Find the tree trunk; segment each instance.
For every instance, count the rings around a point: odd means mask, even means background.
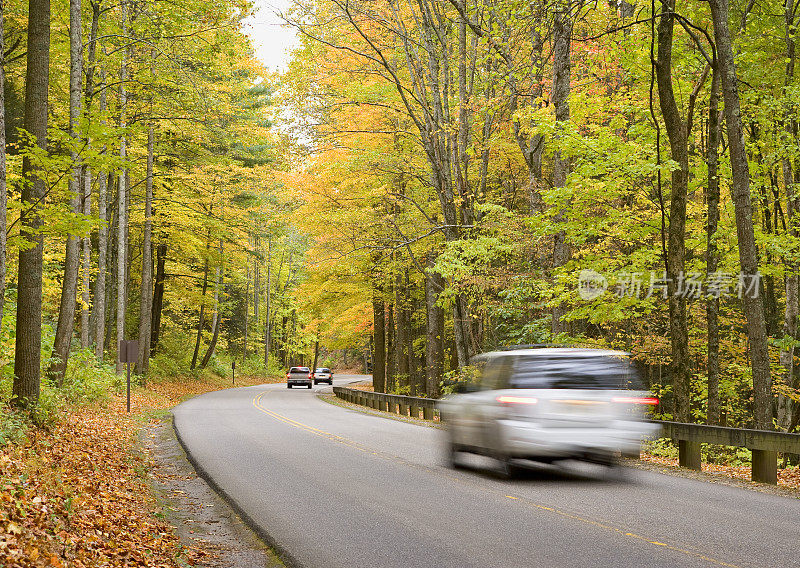
[[[91,239],[88,234],[82,238],[82,266],[81,271],[82,275],[81,296],[81,349],[88,349],[90,344],[91,327],[90,318],[91,292]],[[87,165],[84,169],[84,187],[82,193],[82,210],[83,214],[87,219],[91,214],[91,199],[92,177],[91,169]]]
[[[6,128],[4,91],[5,87],[5,63],[4,20],[5,0],[0,0],[0,334],[2,330],[2,324],[7,276],[7,176],[6,155]]]
[[[785,339],[797,340],[798,332],[797,320],[800,313],[799,299],[800,289],[800,282],[797,263],[786,262],[785,290],[785,303],[783,333]],[[786,190],[786,215],[788,219],[787,231],[790,236],[796,238],[800,232],[797,225],[796,215],[800,214],[800,200],[795,182],[796,173],[790,157],[783,158],[782,166],[784,183]],[[787,0],[785,4],[785,28],[786,56],[785,85],[790,86],[793,80],[796,52],[795,37],[795,1]],[[795,387],[797,371],[794,364],[795,350],[794,344],[780,351],[780,361],[784,369],[784,381],[787,387]],[[777,420],[779,428],[788,429],[792,420],[792,407],[797,404],[788,397],[782,394],[778,396]],[[786,134],[789,140],[794,140],[797,126],[795,118],[796,107],[789,107],[784,118]]]
[[[117,249],[113,244],[113,235],[117,233],[118,225],[117,203],[118,199],[118,176],[108,175],[110,198],[108,202],[110,209],[107,213],[109,218],[108,231],[109,239],[107,249],[107,281],[105,303],[105,345],[112,346],[112,350],[115,354],[117,349],[113,345],[113,339],[115,332],[114,320],[116,316],[117,278],[116,265]]]
[[[200,364],[200,368],[205,368],[214,352],[218,340],[221,317],[220,305],[224,291],[223,287],[224,273],[223,265],[216,268],[216,277],[214,298],[215,304],[215,310],[212,328],[213,328],[213,333],[211,342]],[[224,258],[223,239],[219,240],[219,262],[222,263]]]
[[[409,385],[409,354],[410,320],[408,309],[408,297],[407,290],[404,284],[402,275],[399,270],[395,277],[395,300],[397,308],[397,324],[396,347],[395,351],[396,361],[395,365],[399,379],[404,387]]]
[[[116,330],[117,350],[125,337],[126,298],[127,256],[126,238],[127,230],[127,173],[124,168],[119,174],[117,212],[118,219],[117,232],[117,259]],[[125,129],[126,121],[127,93],[126,89],[127,73],[127,48],[122,50],[122,63],[120,69],[120,85],[119,89],[120,103],[120,127]],[[127,35],[127,2],[123,0],[121,4],[122,14],[122,36]],[[126,139],[124,133],[120,140],[120,160],[125,161],[127,157]],[[117,351],[116,363],[116,374],[123,374],[123,364]]]
[[[288,339],[287,340],[288,334],[287,330],[288,322],[288,317],[284,315],[281,320],[279,351],[280,359],[282,367],[286,367],[289,360]]]
[[[716,235],[720,213],[719,208],[720,193],[718,171],[718,156],[720,140],[720,112],[718,107],[720,83],[719,71],[713,70],[711,91],[709,101],[709,117],[707,143],[708,184],[707,197],[707,275],[717,273],[719,259],[716,241]],[[719,297],[711,297],[706,300],[707,328],[707,356],[708,360],[707,367],[708,382],[707,387],[707,423],[713,425],[720,423],[719,375]]]
[[[203,369],[208,365],[209,361],[215,350],[216,345],[218,340],[220,324],[221,319],[218,314],[215,314],[212,338],[207,350],[200,364],[200,368]]]
[[[142,251],[142,270],[139,336],[139,346],[137,366],[138,374],[146,377],[149,365],[152,317],[153,273],[152,246],[152,212],[153,190],[154,134],[153,126],[151,124],[148,131],[145,209],[145,218]]]
[[[268,272],[267,277],[267,292],[265,310],[264,339],[264,364],[265,368],[268,368],[271,336],[271,277],[272,273],[271,268],[271,245],[272,241],[270,237],[268,242],[267,263],[267,268]]]
[[[436,263],[433,255],[428,256],[428,271],[425,278],[426,330],[426,366],[425,370],[426,384],[426,395],[436,398],[440,395],[440,384],[442,380],[444,371],[444,313],[442,308],[436,305],[440,292],[444,286],[444,279],[438,274],[432,271],[431,267]]]
[[[159,243],[156,249],[156,271],[154,293],[153,303],[150,348],[152,357],[156,352],[160,337],[161,317],[163,305],[166,255],[167,247],[166,243]]]
[[[396,337],[396,333],[394,319],[394,305],[388,304],[385,309],[386,317],[385,331],[386,339],[386,371],[385,384],[386,392],[393,392],[395,387],[396,367],[395,363]]]
[[[373,313],[374,334],[373,349],[373,387],[376,392],[386,392],[386,321],[385,306],[382,291],[376,282],[376,277],[373,277],[373,295],[372,299]]]
[[[685,264],[685,235],[686,203],[688,191],[688,155],[686,126],[679,112],[675,98],[671,73],[674,18],[674,0],[662,5],[662,12],[658,25],[658,51],[656,64],[656,74],[660,106],[670,144],[672,159],[680,166],[672,170],[669,227],[666,263],[672,360],[671,371],[675,400],[675,421],[686,422],[690,421],[690,379],[686,298],[678,289],[679,279],[684,278]]]
[[[206,257],[204,264],[204,270],[202,290],[202,296],[195,345],[192,360],[190,366],[190,370],[193,370],[196,366],[202,337],[202,333],[204,325],[205,300],[208,284],[209,261],[208,258],[208,248],[207,246]]]
[[[724,104],[732,171],[732,182],[731,187],[736,220],[740,262],[743,280],[752,284],[758,280],[758,262],[753,223],[753,213],[750,192],[750,176],[741,117],[741,110],[733,48],[728,24],[729,16],[728,0],[709,0],[712,13],[718,57],[718,63],[722,81]],[[742,298],[747,327],[754,388],[754,427],[760,429],[772,430],[772,387],[762,297],[757,294],[744,293]]]
[[[69,182],[69,189],[71,209],[74,215],[80,215],[83,209],[81,200],[82,184],[80,158],[77,147],[80,136],[79,125],[81,109],[82,51],[81,0],[70,0],[70,65],[69,96],[70,136],[75,147],[71,150],[72,172]],[[62,289],[60,301],[60,306],[52,356],[52,361],[47,373],[60,387],[63,382],[70,350],[72,337],[74,329],[78,276],[80,262],[79,237],[70,233],[67,238]]]
[[[40,207],[36,202],[45,196],[45,180],[34,173],[34,165],[27,156],[23,160],[22,177],[31,182],[22,184],[21,199],[28,211],[23,210],[20,234],[22,238],[34,246],[19,251],[18,287],[13,391],[11,400],[20,408],[38,402],[40,391],[41,324],[43,249],[43,238],[39,231],[42,223],[39,213]],[[50,0],[29,0],[28,14],[24,122],[24,128],[35,138],[37,146],[43,151],[47,151],[47,134],[50,28]]]
[[[571,75],[571,58],[570,49],[572,34],[572,20],[568,11],[559,11],[554,15],[553,79],[552,98],[555,109],[556,120],[565,127],[570,118],[569,100]],[[559,230],[554,234],[553,247],[553,267],[556,269],[566,264],[571,254],[564,230]],[[569,171],[568,159],[557,150],[554,155],[553,162],[553,188],[565,188]],[[552,334],[569,333],[569,325],[563,318],[566,312],[566,306],[560,304],[553,307],[552,318]],[[563,209],[555,216],[554,221],[558,224],[565,222]]]
[[[87,234],[82,240],[82,250],[81,323],[81,349],[88,349],[90,345],[93,327],[90,307],[92,302],[91,295],[91,236]],[[99,25],[100,7],[98,3],[91,2],[92,16],[89,38],[86,47],[88,55],[85,70],[85,95],[84,114],[87,124],[90,122],[90,113],[92,101],[94,94],[94,76],[96,57],[96,48]],[[87,164],[84,168],[82,199],[82,208],[83,214],[87,219],[91,214],[92,174],[91,169]],[[87,134],[87,147],[91,142]]]
[[[99,360],[103,360],[106,330],[106,298],[107,264],[109,227],[110,221],[107,209],[107,188],[108,174],[104,172],[98,172],[98,207],[100,224],[98,230],[98,258],[97,275],[95,283],[94,300],[92,306],[95,329],[95,355]],[[105,114],[106,106],[105,72],[103,73],[103,87],[100,92],[100,112]],[[103,152],[107,151],[105,146]]]
[[[468,365],[470,357],[470,332],[469,317],[465,300],[462,295],[457,295],[454,300],[452,311],[454,326],[454,338],[458,365],[459,367]]]
[[[248,260],[246,275],[246,286],[245,297],[243,331],[243,360],[246,360],[247,356],[248,325],[249,307],[250,283],[250,279],[251,275],[249,259]]]

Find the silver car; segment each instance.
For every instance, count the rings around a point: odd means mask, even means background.
[[[332,386],[333,378],[332,380],[333,374],[330,368],[316,368],[313,374],[313,381],[315,385],[324,382]]]
[[[473,452],[499,459],[504,474],[511,476],[517,472],[520,459],[550,463],[560,460],[579,459],[612,466],[616,464],[618,455],[638,454],[642,438],[655,433],[659,427],[644,421],[646,409],[658,404],[658,399],[641,389],[637,373],[627,353],[607,350],[575,348],[540,348],[491,352],[475,358],[482,371],[476,383],[462,383],[458,393],[442,398],[439,406],[443,420],[448,429],[447,454],[449,462],[455,467],[459,452]]]

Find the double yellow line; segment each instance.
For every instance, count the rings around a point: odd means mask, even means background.
[[[308,432],[355,449],[384,459],[427,471],[452,480],[460,484],[518,502],[522,505],[534,509],[547,512],[582,523],[591,525],[627,537],[701,560],[713,565],[728,568],[740,568],[739,566],[715,559],[700,553],[661,542],[600,522],[557,509],[538,504],[524,497],[507,495],[502,492],[486,486],[467,481],[462,478],[434,468],[417,464],[387,453],[376,451],[347,438],[310,426],[284,416],[266,408],[262,404],[262,398],[270,391],[263,391],[254,398],[252,402],[256,409],[279,421]]]

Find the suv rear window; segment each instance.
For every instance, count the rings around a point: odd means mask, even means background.
[[[607,356],[572,356],[550,357],[523,356],[515,358],[513,371],[509,379],[509,387],[523,389],[641,389],[641,381],[636,369],[627,358]]]

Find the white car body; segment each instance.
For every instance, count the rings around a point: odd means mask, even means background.
[[[658,426],[644,421],[644,409],[658,402],[647,391],[622,389],[624,370],[635,373],[626,353],[596,349],[544,348],[494,352],[480,356],[487,362],[482,379],[476,391],[447,396],[440,401],[439,407],[449,432],[450,452],[464,451],[489,455],[505,462],[520,459],[548,462],[565,459],[581,459],[613,464],[617,455],[638,454],[642,439],[657,432]],[[553,387],[549,388],[519,388],[526,386]]]
[[[323,383],[323,382],[332,385],[332,377],[333,373],[329,369],[325,368],[317,368],[313,374],[313,378],[314,384]]]

